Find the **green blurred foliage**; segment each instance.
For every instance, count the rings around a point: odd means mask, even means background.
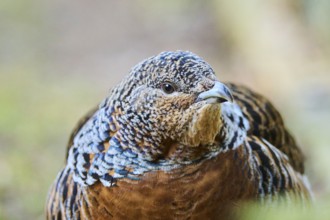
[[[325,220],[329,218],[330,214],[329,206],[329,202],[324,202],[320,203],[316,203],[310,206],[303,206],[296,204],[287,205],[287,206],[282,205],[266,207],[261,208],[256,204],[251,204],[244,207],[242,214],[239,219],[246,220],[279,220],[277,219],[286,220],[308,220],[312,219]]]
[[[87,104],[94,105],[98,102],[92,99],[93,95],[89,94],[86,89],[88,86],[86,82],[76,82],[70,79],[64,83],[57,79],[49,81],[35,75],[36,70],[29,70],[25,68],[16,70],[7,74],[1,74],[0,93],[1,106],[0,111],[0,170],[1,174],[0,185],[0,195],[1,209],[0,219],[32,219],[41,218],[47,192],[52,179],[61,167],[64,161],[64,154],[65,144],[70,132],[70,128],[79,117],[76,114],[84,115],[84,110],[79,109],[88,109]],[[21,72],[27,73],[23,76]],[[77,104],[71,105],[76,102]]]
[[[330,1],[295,0],[207,1],[162,1],[144,0],[134,1],[80,1],[79,3],[61,0],[52,1],[30,0],[2,0],[0,6],[0,219],[43,219],[44,205],[48,189],[64,162],[65,146],[71,130],[80,117],[102,99],[110,88],[120,80],[134,64],[147,57],[165,50],[190,50],[204,57],[215,69],[220,80],[227,80],[248,85],[271,99],[282,113],[287,125],[302,147],[307,159],[307,172],[315,194],[315,204],[303,212],[300,207],[273,208],[266,213],[255,205],[245,209],[244,219],[325,219],[330,215],[330,165],[328,157],[330,153],[329,143],[330,99],[330,30],[328,26],[330,19]]]

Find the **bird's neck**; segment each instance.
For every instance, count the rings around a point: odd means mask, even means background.
[[[69,154],[68,165],[74,169],[74,179],[84,185],[92,185],[98,178],[105,186],[111,186],[116,179],[124,178],[137,179],[144,173],[156,170],[170,171],[174,169],[196,163],[213,158],[223,152],[236,149],[242,144],[246,134],[246,130],[248,126],[240,110],[234,105],[223,105],[222,112],[223,126],[218,136],[213,144],[202,145],[193,147],[170,140],[162,140],[159,136],[153,135],[153,129],[146,127],[141,127],[138,123],[134,125],[133,121],[142,121],[141,117],[149,117],[133,114],[124,113],[120,107],[115,104],[110,107],[105,105],[101,105],[99,110],[95,114],[82,128],[75,137],[73,146],[71,148]]]
[[[176,166],[184,165],[211,158],[216,156],[220,153],[235,149],[241,145],[245,139],[249,128],[248,120],[244,117],[241,109],[237,104],[228,102],[221,105],[221,110],[217,107],[215,112],[220,110],[220,114],[215,114],[211,107],[207,113],[215,116],[212,121],[197,120],[195,124],[202,125],[194,127],[205,127],[210,129],[210,125],[219,116],[221,122],[215,128],[220,129],[215,137],[213,142],[211,141],[201,142],[197,145],[192,145],[189,143],[176,141],[169,138],[167,139],[162,135],[158,133],[155,126],[148,124],[149,116],[144,114],[137,114],[127,111],[123,114],[119,106],[113,105],[116,109],[110,115],[116,125],[117,130],[115,130],[112,139],[116,140],[118,144],[122,147],[122,150],[132,152],[137,155],[140,164],[146,163],[158,168],[163,166],[169,169],[169,166]],[[198,114],[200,119],[202,114]],[[213,118],[209,116],[208,118]]]
[[[223,125],[219,134],[216,139],[220,142],[222,152],[225,152],[229,150],[233,150],[242,144],[246,137],[250,126],[248,120],[244,116],[239,106],[235,103],[222,103],[222,119]]]

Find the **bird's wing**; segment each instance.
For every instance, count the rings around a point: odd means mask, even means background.
[[[290,163],[295,170],[303,174],[304,172],[304,157],[300,149],[295,142],[293,138],[286,128],[284,124],[281,116],[274,106],[264,97],[262,95],[258,94],[243,86],[233,85],[235,84],[227,83],[233,94],[235,100],[241,108],[245,117],[247,118],[250,124],[250,129],[248,132],[248,136],[252,135],[266,140],[270,143],[288,156]]]
[[[249,136],[245,143],[252,153],[253,169],[257,174],[258,192],[259,197],[265,202],[272,202],[279,198],[299,201],[303,202],[309,200],[311,196],[310,191],[309,182],[305,176],[294,169],[289,161],[289,157],[281,151],[263,138],[259,138],[255,136]]]

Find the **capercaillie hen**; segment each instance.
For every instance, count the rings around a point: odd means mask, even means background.
[[[113,88],[101,104],[80,121],[72,134],[67,147],[67,158],[65,166],[60,172],[50,190],[46,208],[46,219],[226,219],[240,202],[249,201],[258,201],[262,204],[278,200],[285,202],[296,200],[308,201],[310,197],[307,180],[304,174],[303,155],[292,137],[288,132],[279,113],[267,99],[245,87],[229,83],[224,84],[217,79],[210,65],[193,53],[180,51],[163,53],[147,59],[136,65],[122,82]]]

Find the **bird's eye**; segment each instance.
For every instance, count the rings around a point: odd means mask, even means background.
[[[170,83],[166,82],[167,83],[163,83],[161,86],[161,88],[166,94],[170,94],[174,92],[175,91],[175,87]]]

